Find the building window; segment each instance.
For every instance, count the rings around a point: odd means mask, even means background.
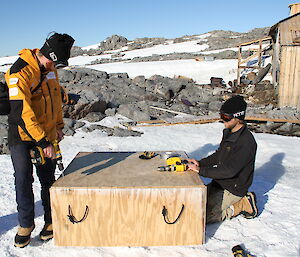
[[[300,30],[292,30],[292,35],[293,43],[300,43]]]

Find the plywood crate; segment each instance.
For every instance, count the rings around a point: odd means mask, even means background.
[[[149,160],[143,160],[138,157],[142,153],[130,152],[99,152],[97,153],[79,153],[65,170],[64,175],[55,182],[50,190],[55,244],[61,246],[149,246],[172,245],[192,245],[203,244],[205,236],[206,188],[197,173],[191,171],[185,172],[158,172],[156,167],[167,165],[160,154]],[[167,216],[162,214],[164,208],[167,209]],[[180,152],[182,158],[186,158],[184,153]],[[174,222],[176,224],[166,224]]]

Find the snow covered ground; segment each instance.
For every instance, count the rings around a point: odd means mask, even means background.
[[[13,240],[17,227],[17,218],[13,180],[13,169],[9,155],[0,156],[0,163],[2,178],[0,184],[0,197],[1,201],[0,216],[0,256],[40,257],[91,256],[124,257],[145,256],[149,257],[158,256],[205,256],[210,257],[223,256],[221,257],[232,256],[231,247],[237,244],[242,244],[257,257],[267,256],[272,257],[294,257],[299,256],[300,223],[299,186],[300,180],[299,176],[300,162],[299,148],[300,138],[263,134],[255,134],[258,146],[255,176],[251,190],[256,191],[260,215],[256,219],[248,220],[240,217],[221,223],[206,226],[206,237],[204,245],[186,246],[151,247],[56,247],[53,240],[43,244],[39,242],[37,236],[43,225],[42,209],[39,191],[40,187],[37,177],[35,176],[34,188],[36,200],[36,228],[32,234],[33,238],[29,246],[23,249],[18,249],[13,246]],[[176,149],[185,151],[190,157],[201,158],[213,152],[218,146],[222,133],[223,125],[218,123],[199,125],[180,125],[164,127],[148,127],[138,128],[145,133],[140,137],[131,137],[127,138],[109,137],[100,132],[95,131],[91,133],[78,132],[72,137],[66,137],[61,143],[65,166],[69,163],[79,151],[129,151],[162,150]],[[112,126],[116,125],[121,116],[107,118],[98,123],[103,125]]]
[[[93,69],[105,71],[109,73],[122,72],[128,73],[129,77],[133,78],[139,75],[143,75],[148,78],[155,74],[170,77],[172,78],[179,75],[191,78],[195,81],[200,84],[206,84],[210,83],[210,79],[212,76],[221,77],[225,81],[232,80],[236,78],[236,71],[233,67],[237,67],[237,60],[224,60],[206,61],[198,62],[194,60],[177,60],[173,61],[167,61],[145,62],[131,63],[121,62],[105,64],[100,64],[88,66],[88,67]]]
[[[125,62],[110,63],[93,65],[89,65],[88,67],[94,69],[109,72],[107,73],[124,72],[128,73],[129,77],[133,78],[140,75],[143,75],[148,78],[155,74],[170,77],[172,78],[179,75],[191,78],[199,84],[205,84],[210,83],[210,77],[222,77],[225,82],[236,79],[236,74],[237,60],[197,61],[193,59],[188,60],[161,61],[149,62],[139,62],[135,63]],[[125,59],[137,57],[142,57],[151,56],[154,54],[160,55],[174,53],[182,53],[186,52],[195,53],[201,53],[205,54],[222,51],[221,50],[209,51],[204,51],[209,47],[205,42],[206,38],[210,34],[204,34],[197,37],[200,39],[179,43],[174,43],[170,41],[165,44],[160,45],[156,45],[152,47],[123,52],[125,55],[121,58]],[[110,58],[111,54],[104,54],[106,55],[74,57],[69,60],[70,65],[79,66],[86,65],[97,59],[106,58]],[[83,49],[95,48],[98,45],[92,45]],[[204,44],[199,45],[199,42]]]
[[[132,51],[124,52],[125,54],[124,58],[142,57],[149,56],[156,54],[160,55],[165,54],[175,53],[192,52],[200,52],[204,50],[209,47],[207,44],[203,44],[199,45],[197,43],[202,41],[203,39],[201,40],[190,41],[179,43],[174,44],[156,45],[154,46],[149,48],[133,50]]]
[[[299,148],[300,138],[265,134],[255,134],[258,146],[255,176],[251,190],[255,191],[258,199],[259,215],[256,219],[249,220],[239,217],[232,220],[206,226],[206,239],[204,245],[188,246],[152,247],[56,247],[53,240],[43,244],[39,242],[37,236],[43,225],[42,209],[39,191],[40,187],[37,177],[35,176],[34,188],[36,204],[36,228],[32,234],[33,238],[29,246],[23,249],[18,249],[13,246],[13,239],[17,229],[17,217],[14,187],[13,169],[9,155],[0,155],[1,178],[0,185],[0,257],[16,256],[14,257],[48,257],[83,256],[125,257],[184,256],[227,257],[232,256],[231,247],[237,244],[241,244],[253,254],[258,257],[299,257],[300,227],[300,219],[299,188],[300,152]],[[81,151],[126,151],[167,150],[172,149],[185,151],[190,157],[199,158],[206,156],[217,148],[221,138],[223,126],[221,123],[198,125],[180,125],[165,127],[148,127],[138,128],[145,133],[140,137],[121,138],[117,137],[109,137],[98,131],[87,133],[80,131],[71,137],[66,137],[61,144],[65,166]],[[182,75],[193,78],[200,83],[209,83],[210,76],[218,76],[223,77],[225,81],[236,77],[236,60],[220,60],[209,62],[198,62],[191,60],[139,63],[116,63],[87,66],[95,57],[71,57],[70,65],[78,65],[113,72],[128,72],[130,76],[144,75],[148,77],[155,74],[167,76]],[[5,72],[17,56],[0,58],[0,70]],[[119,124],[120,116],[104,118],[99,124],[113,127]]]

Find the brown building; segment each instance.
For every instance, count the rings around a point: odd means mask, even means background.
[[[271,27],[269,34],[272,38],[273,51],[272,66],[272,73],[274,86],[278,91],[278,97],[279,101],[278,103],[280,107],[285,106],[296,107],[300,111],[300,3],[289,5],[290,9],[290,17],[280,21]]]

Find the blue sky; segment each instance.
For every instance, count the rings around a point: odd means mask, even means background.
[[[156,37],[175,38],[185,35],[202,34],[214,30],[230,30],[240,32],[246,32],[252,29],[270,26],[289,16],[289,4],[298,2],[285,0],[254,0],[250,1],[236,0],[229,1],[215,0],[143,0],[129,0],[125,1],[117,0],[104,1],[98,0],[59,0],[44,1],[28,0],[8,1],[1,1],[1,21],[0,56],[7,56],[16,55],[21,48],[41,48],[49,32],[54,31],[71,34],[75,39],[75,46],[85,46],[95,44],[114,34],[122,35],[130,40],[140,37]]]

